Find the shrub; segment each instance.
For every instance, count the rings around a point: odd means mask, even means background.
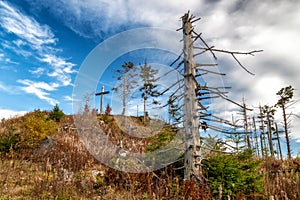
[[[49,114],[49,119],[53,120],[54,121],[59,122],[64,116],[64,112],[63,114],[62,110],[60,110],[59,106],[56,104],[53,109]]]
[[[10,128],[7,134],[5,134],[1,135],[0,140],[0,152],[4,152],[8,153],[11,149],[16,149],[16,144],[19,142],[20,136],[19,134],[14,133],[15,129],[14,127],[10,127]]]
[[[25,119],[21,126],[20,140],[18,144],[20,148],[34,148],[38,146],[47,135],[51,136],[52,135],[56,133],[57,133],[57,125],[54,121],[50,120],[47,120],[47,116],[46,113],[39,110],[35,110],[34,112],[26,114],[24,119]]]
[[[112,109],[110,105],[108,103],[105,110],[105,115],[109,116],[111,113]]]
[[[209,186],[214,196],[216,197],[220,194],[220,190],[222,190],[222,195],[224,199],[228,195],[233,197],[244,196],[251,196],[256,192],[260,192],[262,189],[261,180],[261,176],[257,173],[257,169],[261,161],[256,161],[252,160],[252,152],[246,151],[237,155],[216,155],[211,157],[206,161],[204,161],[204,171],[208,178]]]

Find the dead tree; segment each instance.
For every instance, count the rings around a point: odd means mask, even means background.
[[[244,122],[244,129],[246,141],[248,149],[249,150],[251,150],[251,143],[250,136],[251,132],[248,131],[248,122],[247,109],[244,99],[243,102],[243,106],[242,110]]]
[[[197,88],[197,82],[195,79],[196,73],[196,69],[194,59],[193,39],[192,32],[192,26],[191,19],[187,13],[182,17],[183,35],[183,40],[184,44],[183,48],[184,58],[184,106],[183,110],[184,114],[185,146],[186,150],[185,159],[185,171],[184,178],[188,180],[192,177],[195,177],[202,180],[201,157],[200,139],[199,128],[200,127],[198,109],[196,93],[195,92]]]
[[[205,105],[205,101],[211,99],[218,98],[224,101],[228,101],[241,108],[245,108],[247,110],[252,110],[228,98],[226,90],[231,88],[229,87],[209,86],[205,83],[201,83],[201,77],[209,74],[221,76],[226,75],[208,68],[216,67],[219,64],[213,63],[196,63],[195,58],[204,54],[209,54],[217,61],[216,53],[228,54],[232,56],[235,62],[247,72],[251,74],[241,63],[237,58],[236,55],[253,55],[259,51],[241,52],[221,50],[208,45],[202,37],[202,35],[195,32],[192,24],[200,19],[190,15],[188,12],[182,18],[182,27],[177,30],[182,30],[183,34],[183,51],[171,65],[179,72],[182,73],[183,79],[176,82],[159,94],[163,95],[172,88],[175,90],[168,96],[170,101],[160,107],[166,107],[175,101],[181,104],[173,111],[178,111],[182,114],[177,118],[176,123],[181,125],[185,135],[184,178],[186,180],[195,180],[198,182],[203,183],[204,178],[202,172],[202,166],[201,162],[203,159],[202,149],[227,153],[221,150],[216,150],[212,148],[205,148],[202,144],[200,133],[201,128],[204,132],[207,130],[233,135],[232,129],[225,128],[218,126],[223,124],[230,125],[228,127],[232,127],[241,128],[235,125],[219,116],[216,115],[209,111],[209,106]],[[245,130],[244,131],[236,132],[234,134],[245,134]],[[182,81],[185,83],[182,85]]]
[[[259,114],[258,118],[260,121],[260,134],[261,148],[261,152],[262,158],[267,158],[268,156],[268,150],[266,142],[265,131],[265,123],[264,121],[265,115],[264,115],[262,106],[260,104],[259,109]]]
[[[279,132],[283,132],[278,130],[278,126],[276,122],[275,125],[275,130],[276,138],[278,146],[279,155],[281,160],[283,160],[282,152],[280,140]]]
[[[182,26],[179,30],[183,30],[183,52],[176,61],[183,55],[184,57],[182,62],[180,62],[177,68],[178,69],[180,65],[184,64],[183,74],[184,80],[184,92],[183,99],[184,97],[183,112],[183,124],[185,135],[185,145],[186,149],[185,154],[185,171],[184,176],[185,180],[195,179],[201,182],[203,181],[202,168],[201,162],[202,160],[200,135],[199,128],[211,129],[215,131],[226,133],[232,133],[229,131],[207,123],[208,122],[233,125],[228,121],[223,119],[207,111],[208,107],[205,107],[202,102],[208,99],[217,98],[221,98],[247,110],[252,110],[243,106],[228,98],[224,90],[229,88],[227,87],[211,87],[201,84],[196,78],[207,74],[211,74],[224,76],[226,74],[206,69],[205,67],[217,66],[216,62],[207,64],[201,63],[195,63],[194,58],[207,52],[211,54],[216,61],[217,59],[216,53],[223,53],[231,55],[241,68],[242,67],[247,73],[253,74],[245,68],[237,58],[236,55],[255,55],[253,54],[262,51],[239,52],[217,49],[212,46],[209,46],[202,37],[202,34],[199,34],[194,31],[192,24],[200,19],[186,13],[182,18]],[[200,44],[199,46],[195,46],[197,40]],[[195,49],[201,52],[194,52]]]
[[[262,107],[262,110],[264,114],[265,118],[264,117],[264,122],[267,126],[267,133],[269,145],[269,149],[270,151],[271,157],[274,157],[274,149],[273,138],[273,134],[274,126],[273,128],[274,120],[274,115],[276,110],[271,106],[264,105],[266,106]]]
[[[256,126],[255,117],[252,117],[253,125],[252,123],[254,132],[255,146],[255,150],[258,158],[260,158],[259,146],[258,137],[257,130]]]

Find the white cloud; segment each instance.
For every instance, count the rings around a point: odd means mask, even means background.
[[[24,49],[20,48],[17,46],[12,45],[9,41],[5,41],[0,44],[3,46],[3,49],[7,49],[12,51],[17,54],[17,55],[22,56],[26,58],[33,55],[32,52],[29,51]]]
[[[24,40],[18,39],[16,40],[14,40],[13,43],[19,47],[24,46],[22,45],[26,45],[26,42],[22,41]]]
[[[257,75],[253,78],[244,71],[231,59],[227,59],[219,55],[220,67],[221,71],[225,71],[228,75],[223,79],[226,86],[232,86],[229,96],[237,101],[241,101],[243,97],[247,99],[247,103],[251,106],[258,106],[259,101],[264,104],[272,104],[276,102],[276,93],[280,88],[290,84],[297,88],[300,84],[299,73],[299,67],[300,59],[297,49],[300,45],[300,41],[298,37],[300,34],[300,2],[291,0],[285,1],[277,1],[271,0],[261,1],[257,0],[247,1],[235,0],[229,1],[225,0],[215,1],[195,1],[175,2],[171,0],[162,1],[158,0],[142,2],[135,0],[124,1],[90,0],[83,2],[75,1],[63,1],[57,2],[50,8],[52,13],[57,15],[58,18],[65,20],[65,24],[77,33],[85,37],[94,38],[101,37],[105,31],[109,34],[121,31],[124,27],[131,28],[139,25],[144,26],[155,26],[169,28],[175,30],[181,26],[180,18],[186,11],[191,9],[191,13],[204,18],[196,24],[195,29],[201,31],[210,44],[222,49],[235,50],[245,50],[264,49],[263,53],[258,54],[254,57],[244,56],[239,56],[240,60]],[[50,1],[40,1],[39,6],[49,6]],[[297,91],[295,91],[295,99],[300,97]]]
[[[6,64],[8,63],[11,64],[16,64],[16,65],[20,63],[18,63],[13,61],[3,53],[0,52],[0,62],[2,62]],[[1,67],[3,67],[2,65]]]
[[[64,24],[76,33],[84,37],[102,39],[108,35],[106,33],[113,34],[126,29],[139,26],[164,26],[167,28],[177,29],[180,24],[179,18],[189,9],[195,9],[205,7],[202,1],[185,1],[175,2],[172,0],[154,0],[150,1],[130,0],[127,1],[119,0],[112,1],[108,0],[95,0],[79,1],[75,0],[67,1],[60,1],[50,2],[46,0],[33,1],[28,1],[35,9],[39,9],[42,7],[47,7],[53,15],[57,16],[58,19],[63,20]]]
[[[48,96],[50,95],[49,91],[53,91],[57,89],[60,86],[56,83],[48,84],[49,83],[41,82],[35,82],[30,80],[24,79],[26,80],[18,80],[16,81],[26,86],[20,86],[21,90],[22,90],[29,94],[33,94],[37,96],[39,99],[47,101],[50,105],[54,105],[59,103],[58,101]]]
[[[59,87],[72,85],[71,74],[75,72],[73,68],[76,65],[57,54],[63,50],[56,47],[58,39],[57,39],[49,26],[41,24],[36,20],[10,4],[4,1],[0,1],[0,25],[7,33],[14,34],[18,38],[12,41],[7,40],[1,43],[4,49],[8,49],[14,52],[15,54],[20,55],[26,58],[33,57],[44,64],[48,64],[45,66],[28,70],[34,75],[38,75],[39,78],[42,75],[46,75],[51,78],[53,83],[50,84],[42,82],[33,82],[26,80],[17,81],[27,86],[20,88],[28,93],[36,95],[39,98],[45,100],[52,105],[56,103],[57,101],[51,98],[50,92],[57,89]],[[14,63],[8,58],[4,59],[1,53],[0,59],[10,63]],[[47,66],[51,67],[47,68]]]
[[[73,101],[73,98],[70,96],[64,96],[64,101]]]
[[[76,65],[67,61],[63,58],[55,54],[58,52],[61,52],[61,49],[55,47],[57,39],[52,31],[48,25],[42,25],[38,23],[35,19],[26,15],[18,10],[14,7],[5,2],[1,1],[0,4],[0,25],[8,32],[18,36],[19,39],[14,40],[11,42],[7,41],[2,43],[2,47],[12,50],[18,54],[25,57],[32,56],[32,53],[25,49],[27,45],[38,54],[37,59],[43,62],[48,64],[52,69],[49,75],[52,77],[56,78],[61,82],[63,86],[67,86],[71,84],[70,76],[68,74],[74,73],[73,67]]]
[[[36,20],[25,15],[8,4],[2,1],[1,0],[0,5],[1,17],[0,24],[6,31],[14,34],[18,36],[28,43],[35,49],[39,50],[41,49],[43,45],[51,44],[55,44],[56,42],[56,38],[55,40],[54,35],[48,26],[46,25],[41,26]]]
[[[180,17],[189,9],[192,13],[203,18],[196,25],[195,29],[202,33],[210,44],[222,49],[237,50],[243,50],[264,49],[264,52],[254,57],[239,57],[244,64],[255,73],[255,77],[249,75],[237,66],[232,60],[219,56],[220,66],[221,71],[225,71],[228,75],[223,79],[225,86],[232,86],[229,96],[237,101],[241,101],[244,96],[250,106],[257,106],[259,102],[273,104],[276,100],[276,92],[282,87],[290,84],[296,88],[300,85],[299,68],[300,59],[297,49],[300,45],[299,37],[300,33],[300,1],[290,0],[285,1],[269,0],[262,1],[258,0],[245,1],[239,0],[222,0],[216,1],[202,0],[180,1],[176,2],[172,0],[156,0],[150,1],[130,0],[126,1],[118,0],[89,0],[85,1],[69,0],[54,1],[44,0],[26,0],[32,5],[32,9],[46,8],[69,28],[81,36],[94,39],[103,39],[123,30],[143,26],[155,26],[168,28],[174,30],[181,26]],[[73,73],[72,66],[60,61],[51,54],[47,56],[43,54],[38,57],[53,67],[53,71],[48,74],[57,77],[63,85],[71,84],[67,74]],[[299,90],[295,90],[295,99],[300,98]],[[50,35],[48,26],[48,36],[56,42],[55,37]],[[17,27],[10,31],[17,31]],[[64,69],[58,66],[65,66]],[[24,35],[23,40],[27,40]]]
[[[29,70],[30,73],[40,76],[41,75],[46,71],[46,69],[42,67],[38,67],[37,69],[33,70]]]
[[[19,93],[19,92],[18,88],[14,87],[15,86],[8,85],[0,81],[0,91],[1,91],[11,94],[15,94]]]
[[[3,91],[7,91],[7,90],[6,86],[2,83],[0,81],[0,92],[2,90]]]
[[[72,80],[71,79],[70,74],[77,72],[72,68],[76,65],[74,64],[54,55],[48,54],[46,54],[39,60],[50,65],[54,67],[53,71],[47,74],[51,77],[56,77],[60,83],[62,83],[63,86],[67,86],[70,85]]]
[[[27,113],[27,111],[17,111],[6,109],[0,109],[0,119],[6,118],[4,119],[6,119],[18,116],[21,116]]]

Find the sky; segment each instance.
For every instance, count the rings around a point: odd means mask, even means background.
[[[222,78],[224,85],[232,87],[229,94],[230,98],[240,102],[244,99],[247,105],[255,108],[260,104],[274,105],[277,101],[276,92],[285,86],[292,85],[295,89],[295,100],[300,99],[300,74],[298,49],[300,45],[300,1],[296,0],[230,0],[189,0],[185,1],[163,0],[142,1],[138,0],[88,0],[84,1],[74,0],[59,0],[55,1],[43,0],[0,0],[0,118],[13,116],[37,109],[46,110],[51,110],[56,103],[66,113],[72,113],[73,91],[77,76],[85,60],[98,45],[116,35],[137,28],[156,27],[171,30],[175,30],[181,27],[180,17],[189,10],[194,15],[202,19],[195,23],[195,30],[201,33],[208,43],[218,48],[236,51],[265,50],[253,56],[238,56],[242,62],[255,76],[250,75],[239,67],[230,57],[223,55],[218,55],[219,69],[228,75]],[[298,147],[300,140],[300,119],[295,115],[300,115],[300,104],[295,103],[290,109],[293,114],[292,119],[291,136],[294,140],[294,152],[300,151]],[[103,84],[109,91],[114,85],[113,80],[109,78],[114,67],[120,65],[126,58],[121,58],[113,63],[104,71],[105,76],[93,92],[99,91]],[[226,105],[228,115],[238,112],[233,105]],[[276,115],[278,122],[282,121],[281,113],[279,109]],[[141,56],[136,59],[137,64],[143,62],[145,57]],[[107,101],[112,96],[106,96]],[[207,82],[214,81],[207,78]],[[99,99],[96,99],[95,107]]]

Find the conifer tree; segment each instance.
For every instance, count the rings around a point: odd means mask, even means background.
[[[140,90],[142,93],[141,97],[142,96],[144,103],[144,123],[146,120],[147,115],[146,108],[146,103],[148,98],[151,97],[155,97],[159,96],[159,92],[156,90],[157,86],[156,84],[155,86],[155,80],[156,82],[155,75],[159,74],[158,73],[158,70],[153,69],[152,67],[145,62],[146,63],[142,66],[140,66],[140,70],[139,75],[142,80],[143,84]]]
[[[287,108],[289,103],[290,103],[292,98],[293,98],[294,93],[293,92],[294,90],[292,86],[288,86],[286,87],[281,89],[275,94],[279,96],[279,99],[276,105],[277,106],[281,108],[283,113],[284,126],[284,130],[286,138],[287,148],[287,155],[290,160],[291,157],[291,151],[289,134],[288,125],[288,119],[286,111]]]
[[[135,79],[134,80],[136,69],[137,69],[132,62],[126,62],[122,65],[122,69],[120,69],[116,70],[116,71],[118,75],[117,80],[121,82],[113,89],[113,90],[121,95],[122,99],[122,115],[125,115],[127,99],[131,93],[131,90],[135,87],[137,83]]]
[[[49,115],[49,119],[51,119],[57,122],[59,122],[62,118],[64,115],[63,111],[59,108],[58,104],[56,104],[53,109],[50,113]]]

